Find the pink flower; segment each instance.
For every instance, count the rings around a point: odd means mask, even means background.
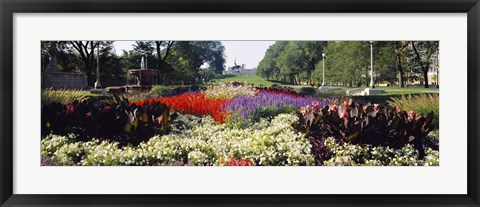
[[[338,110],[338,109],[337,105],[333,105],[329,106],[329,111],[332,111],[337,112]]]
[[[346,112],[343,112],[342,116],[340,118],[348,119],[349,115],[348,112],[344,111]]]
[[[302,107],[301,106],[300,111],[303,116],[306,116],[307,112],[307,111],[306,107]]]
[[[156,119],[160,125],[162,124],[163,116],[160,116],[157,118]]]
[[[67,104],[69,105],[66,105],[66,114],[73,114],[74,113],[75,105],[71,104]]]
[[[103,111],[108,111],[112,108],[108,105],[106,105],[103,109]]]
[[[319,110],[320,109],[320,105],[319,102],[315,101],[313,101],[312,104],[313,109],[315,110]]]
[[[408,114],[410,120],[414,120],[415,118],[415,111],[413,110],[411,110]]]
[[[90,112],[86,113],[86,118],[90,118],[92,114],[93,113]]]

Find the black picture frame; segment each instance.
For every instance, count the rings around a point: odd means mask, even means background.
[[[1,135],[0,144],[0,200],[1,206],[366,206],[379,205],[402,206],[480,206],[479,195],[479,129],[478,125],[479,117],[479,71],[479,35],[480,5],[478,0],[411,0],[407,1],[393,0],[299,0],[231,0],[227,1],[217,0],[86,0],[0,0],[1,22],[1,40],[0,49],[1,77],[0,110],[1,118],[0,131]],[[140,13],[150,13],[163,12],[167,13],[208,12],[233,12],[244,13],[255,12],[278,13],[305,13],[309,12],[348,13],[414,13],[418,12],[431,13],[467,13],[468,35],[468,176],[468,185],[467,194],[463,195],[307,195],[25,195],[13,194],[13,123],[13,109],[15,105],[13,101],[13,13],[115,13],[117,12]]]

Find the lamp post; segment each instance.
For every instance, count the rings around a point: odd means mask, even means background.
[[[373,77],[373,41],[370,41],[371,55],[371,77],[370,86],[371,88],[375,88]]]
[[[322,53],[322,59],[323,57],[322,62],[323,66],[322,79],[322,86],[325,86],[325,72],[324,74],[325,70],[325,53]]]
[[[99,64],[99,52],[100,42],[97,42],[98,46],[97,44],[97,62],[96,71],[97,75],[96,79],[97,78],[95,83],[94,86],[97,89],[101,88],[100,79]]]

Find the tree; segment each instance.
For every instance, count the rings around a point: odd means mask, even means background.
[[[369,76],[370,50],[369,42],[361,41],[336,41],[334,42],[329,42],[325,48],[326,58],[325,66],[326,68],[325,72],[326,78],[330,83],[334,82],[352,86],[361,84],[362,80],[368,85]]]
[[[404,78],[405,74],[403,65],[402,64],[402,58],[403,60],[406,55],[406,52],[405,52],[408,45],[408,42],[402,41],[395,41],[394,44],[395,48],[396,62],[396,66],[398,73],[399,71],[399,76],[398,81],[400,86],[403,87],[404,87]]]
[[[103,41],[99,43],[100,51],[100,72],[102,76],[117,77],[124,77],[126,73],[127,72],[123,70],[125,66],[126,65],[122,65],[122,63],[121,59],[114,51],[113,41]],[[96,66],[96,61],[95,63],[95,68]],[[96,71],[93,73],[96,74]]]
[[[270,46],[266,51],[264,56],[257,66],[257,70],[256,71],[257,75],[265,78],[268,80],[270,80],[275,68],[275,58],[273,57],[272,46]]]
[[[288,43],[288,41],[276,41],[274,44],[269,47],[265,53],[265,55],[260,62],[258,67],[257,68],[257,73],[263,77],[267,78],[270,77],[274,80],[280,81],[283,76],[283,81],[286,81],[284,76],[281,72],[280,67],[277,66],[277,59],[284,49]]]
[[[41,71],[46,71],[48,67],[50,58],[52,56],[56,53],[56,46],[54,46],[55,42],[51,41],[41,41]]]
[[[56,67],[58,71],[65,72],[80,72],[83,64],[78,54],[75,54],[73,49],[69,42],[65,41],[41,41],[41,65],[42,71],[47,70],[49,66],[50,62],[50,58],[54,56],[56,57]]]
[[[397,70],[396,42],[390,41],[380,41],[375,44],[376,48],[374,48],[374,63],[376,79],[379,81],[387,81],[391,83],[397,81]],[[403,76],[403,70],[402,72],[400,76]],[[400,83],[402,81],[399,81],[399,85]]]
[[[215,73],[219,74],[223,72],[225,63],[224,46],[218,41],[178,41],[172,46],[170,55],[165,62],[169,62],[169,67],[161,74],[164,81],[167,82],[171,81],[173,76],[178,80],[186,81],[190,83],[197,82],[201,79],[200,68],[207,68]],[[206,71],[202,71],[202,74],[212,74]]]
[[[432,56],[436,53],[438,52],[439,42],[437,41],[421,41],[417,42],[415,41],[411,41],[410,43],[414,52],[414,59],[421,69],[423,74],[425,88],[429,88],[428,77],[428,69],[430,68],[431,60]]]
[[[303,64],[303,68],[306,74],[306,76],[308,84],[310,84],[312,80],[312,72],[315,70],[317,63],[324,59],[322,57],[323,50],[327,43],[328,42],[322,41],[300,41],[296,43],[299,44],[303,53],[302,59]]]
[[[158,59],[157,69],[160,70],[162,65],[166,60],[174,43],[174,41],[155,41],[156,47],[156,52]],[[162,58],[162,54],[163,52],[163,56]],[[164,52],[161,51],[163,50]]]
[[[284,77],[288,77],[288,80],[283,80],[293,84],[299,84],[298,76],[304,66],[304,59],[305,59],[304,55],[305,55],[302,49],[298,43],[290,40],[284,49],[277,58],[276,63],[277,67],[281,69],[280,70]]]
[[[94,80],[92,76],[92,72],[94,63],[94,49],[98,46],[99,42],[97,41],[70,41],[70,43],[79,53],[83,62],[86,75],[87,75],[87,81],[89,86],[93,86],[94,82]]]
[[[131,53],[130,57],[134,63],[135,63],[133,68],[141,68],[140,64],[141,62],[142,56],[146,56],[145,60],[147,64],[147,69],[158,66],[158,62],[159,60],[155,57],[157,56],[155,53],[154,41],[136,41],[134,45],[133,46],[133,51],[131,51]]]

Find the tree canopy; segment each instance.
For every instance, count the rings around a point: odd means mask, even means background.
[[[257,69],[257,75],[261,76],[269,80],[281,81],[293,84],[305,83],[310,84],[315,83],[320,84],[323,80],[323,70],[325,70],[325,78],[326,84],[331,85],[366,86],[370,84],[371,47],[373,47],[373,74],[376,82],[396,83],[402,87],[405,85],[406,80],[422,80],[424,84],[428,87],[428,81],[427,72],[432,63],[432,58],[434,54],[438,54],[438,41],[375,41],[370,45],[370,41],[277,41],[266,50],[264,57],[260,62]],[[322,53],[325,53],[325,61],[322,57]]]
[[[127,51],[125,50],[118,56],[113,46],[114,41],[42,41],[41,46],[41,52],[42,62],[41,68],[44,72],[49,66],[51,57],[55,56],[58,70],[64,72],[71,72],[86,73],[88,82],[91,87],[95,80],[97,62],[96,61],[97,56],[99,57],[100,75],[111,77],[125,77],[128,69],[140,68],[142,55],[146,57],[147,67],[150,69],[156,69],[160,71],[159,83],[169,84],[178,83],[195,83],[205,78],[209,78],[217,74],[223,73],[225,64],[225,49],[221,42],[217,41],[137,41],[132,45],[132,49]]]

